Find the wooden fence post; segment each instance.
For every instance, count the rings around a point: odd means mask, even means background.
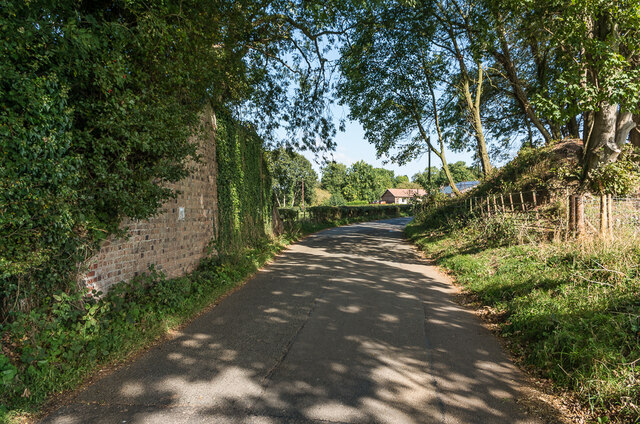
[[[509,200],[511,212],[514,212],[514,208],[513,199],[512,193],[509,193]]]
[[[607,194],[600,194],[600,218],[599,227],[600,237],[604,240],[606,237],[608,224],[607,219],[608,212],[607,201]]]
[[[609,229],[608,227],[610,239],[611,238],[612,240],[614,236],[614,230],[613,209],[613,197],[610,193],[608,196],[608,223]]]
[[[525,207],[523,193],[521,192],[519,192],[521,204],[522,211],[525,212]]]
[[[503,194],[500,194],[501,204],[503,215],[505,212],[505,204]]]
[[[564,198],[567,203],[566,204],[565,215],[565,219],[567,223],[567,232],[571,231],[571,199],[568,195],[568,190],[565,189],[564,194]]]
[[[532,191],[533,202],[534,204],[534,208],[536,216],[536,220],[539,220],[539,214],[537,205],[537,201],[536,192],[534,191]]]
[[[569,233],[572,233],[575,229],[575,202],[576,196],[574,195],[569,195],[568,198],[567,224],[567,229]]]
[[[579,238],[585,236],[585,227],[584,204],[584,197],[582,194],[576,197],[576,236]]]

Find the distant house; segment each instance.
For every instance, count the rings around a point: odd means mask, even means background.
[[[460,192],[464,192],[471,189],[479,184],[479,181],[466,181],[464,182],[459,182],[455,184],[458,189]],[[442,194],[443,193],[447,195],[451,195],[452,193],[452,189],[450,185],[445,185],[447,186],[443,186],[440,190]]]
[[[408,204],[411,198],[418,197],[422,197],[427,195],[427,191],[423,189],[387,189],[381,198],[380,203],[395,204]]]

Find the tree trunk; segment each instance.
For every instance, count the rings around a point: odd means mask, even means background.
[[[277,236],[281,235],[284,231],[284,225],[282,220],[280,216],[279,217],[278,208],[276,207],[272,207],[272,229],[273,233]]]
[[[580,136],[578,122],[576,117],[574,115],[569,121],[567,127],[568,125],[568,130],[571,137],[576,139],[581,137]]]
[[[421,120],[420,122],[419,116],[414,114],[415,119],[420,133],[422,138],[427,144],[429,149],[435,153],[439,158],[441,160],[444,171],[450,186],[453,194],[457,195],[461,195],[461,194],[454,181],[451,174],[445,157],[444,150],[444,143],[441,137],[439,131],[439,139],[441,147],[441,151],[439,152],[435,149],[431,143],[430,139],[423,126]]]
[[[633,120],[635,124],[635,128],[631,130],[629,135],[629,139],[632,145],[637,148],[640,148],[640,115],[633,115]]]
[[[584,149],[585,149],[583,154],[586,155],[586,152],[591,139],[591,135],[593,131],[594,119],[594,112],[590,111],[583,112],[583,132],[582,137],[584,145]]]
[[[452,23],[446,17],[446,13],[444,7],[441,2],[437,2],[437,6],[442,13],[441,20],[447,26],[445,29],[448,35],[453,48],[452,52],[457,60],[462,78],[462,95],[464,99],[471,123],[474,129],[477,146],[478,157],[482,167],[483,175],[487,176],[492,170],[486,146],[486,141],[484,137],[483,129],[480,111],[480,106],[483,84],[483,70],[481,62],[476,62],[478,69],[478,78],[476,82],[476,88],[475,99],[472,98],[471,89],[471,82],[468,69],[464,59],[464,55],[458,43],[457,36]]]
[[[548,131],[539,117],[538,117],[529,100],[522,83],[518,76],[514,63],[512,59],[505,31],[503,26],[499,24],[498,32],[500,43],[501,53],[492,48],[492,54],[498,63],[500,63],[505,71],[508,81],[512,87],[514,96],[521,107],[525,115],[529,120],[538,130],[547,144],[552,140],[552,134]],[[496,18],[499,22],[503,18],[498,14]]]
[[[626,143],[629,137],[630,132],[635,128],[636,128],[636,124],[633,118],[633,115],[629,112],[619,112],[618,115],[616,125],[616,135],[615,142],[616,146],[611,148],[618,153],[610,159],[616,160],[623,147]]]
[[[480,113],[480,98],[482,93],[483,75],[483,71],[481,65],[478,65],[478,77],[475,102],[470,91],[470,82],[465,68],[465,72],[463,74],[463,93],[468,111],[471,116],[472,125],[474,129],[477,146],[477,152],[482,168],[483,175],[486,176],[493,170],[489,158],[483,131],[482,121]],[[462,62],[462,58],[458,59]]]
[[[441,160],[443,165],[443,169],[453,193],[457,196],[461,195],[461,193],[457,187],[454,180],[453,179],[449,169],[448,164],[443,154],[441,158]]]
[[[426,133],[421,121],[420,115],[415,108],[412,112],[420,133],[422,137],[428,145],[429,153],[429,185],[431,185],[431,159],[430,154],[432,151],[438,156],[442,163],[443,168],[453,194],[457,195],[461,194],[456,185],[452,177],[445,157],[444,142],[443,136],[440,124],[439,115],[433,82],[425,63],[424,56],[422,56],[423,66],[425,77],[430,93],[436,130],[437,132],[440,148],[439,153],[432,145],[430,137]]]
[[[558,140],[562,139],[562,132],[560,126],[554,124],[550,124],[552,139],[553,140]]]
[[[598,111],[594,113],[593,129],[584,155],[585,160],[583,177],[588,178],[591,171],[603,164],[616,161],[620,153],[623,146],[627,141],[630,132],[636,125],[630,112],[618,112],[619,106],[616,104],[610,104],[607,102],[603,102]]]
[[[590,135],[588,144],[584,153],[585,161],[584,177],[588,178],[591,171],[598,167],[598,165],[604,162],[610,153],[604,150],[610,149],[610,146],[615,145],[615,131],[617,119],[617,105],[604,102],[599,109],[593,113],[593,128]]]

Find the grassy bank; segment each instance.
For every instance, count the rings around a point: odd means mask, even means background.
[[[508,221],[484,220],[467,220],[464,224],[450,223],[436,227],[414,222],[407,229],[408,236],[424,251],[455,276],[459,284],[478,297],[480,302],[495,309],[500,322],[501,333],[509,342],[510,348],[535,374],[552,379],[559,387],[573,391],[589,411],[594,422],[612,422],[631,423],[640,422],[640,274],[640,243],[633,241],[609,243],[536,243],[505,245],[505,240],[514,241],[513,228]]]

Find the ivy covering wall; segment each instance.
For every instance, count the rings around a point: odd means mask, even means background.
[[[219,226],[217,233],[216,247],[221,254],[230,253],[248,246],[253,246],[271,234],[272,190],[271,177],[268,172],[263,155],[263,142],[254,131],[233,119],[228,112],[218,112],[217,117],[217,134],[216,141],[218,194]]]

